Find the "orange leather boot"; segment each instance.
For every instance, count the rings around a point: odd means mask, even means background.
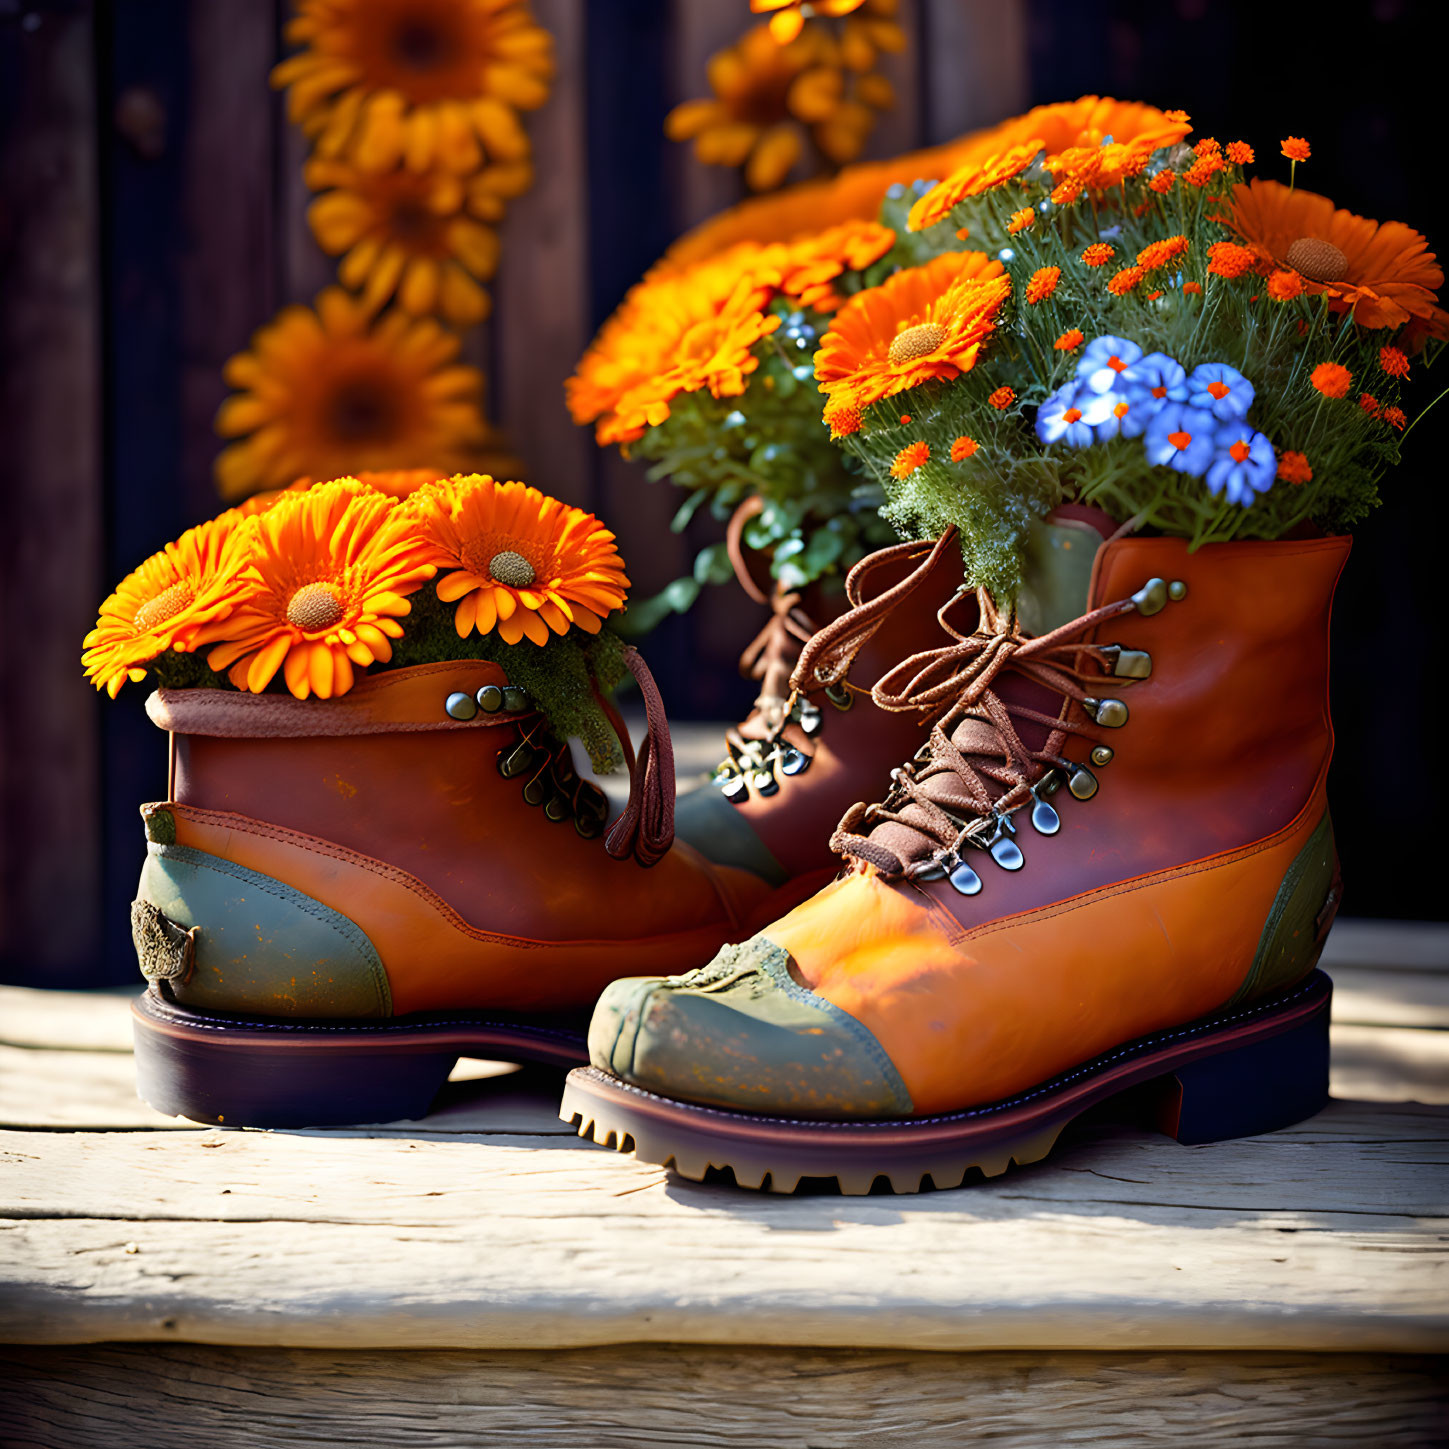
[[[592,1067],[571,1074],[562,1114],[600,1142],[617,1142],[692,1177],[728,1165],[741,1185],[791,1191],[802,1176],[837,1179],[844,1192],[865,1192],[882,1176],[898,1191],[958,1185],[972,1168],[990,1176],[1045,1156],[1065,1124],[1098,1101],[1149,1083],[1166,1131],[1193,1143],[1275,1129],[1311,1114],[1326,1100],[1329,982],[1314,968],[1341,892],[1324,787],[1333,743],[1327,701],[1329,606],[1350,545],[1346,538],[1209,545],[1193,554],[1176,538],[1121,538],[1098,550],[1081,618],[1031,638],[983,596],[976,631],[949,627],[940,646],[902,661],[874,690],[885,708],[935,707],[930,737],[880,804],[852,808],[832,842],[845,867],[833,883],[743,945],[726,948],[701,972],[615,983],[602,997],[590,1030]],[[873,622],[862,609],[816,637],[799,666],[831,677]]]
[[[750,577],[737,541],[742,509],[731,523],[731,549],[740,583],[755,601],[771,605],[771,619],[743,655],[742,666],[762,683],[752,714],[727,736],[728,755],[708,785],[680,797],[676,833],[714,861],[747,870],[778,890],[781,910],[806,898],[830,880],[840,865],[829,844],[837,822],[851,805],[887,787],[892,769],[920,745],[931,714],[928,708],[885,711],[874,706],[871,688],[898,660],[930,647],[939,635],[937,614],[962,592],[959,564],[923,543],[906,543],[880,550],[860,561],[846,578],[844,599],[833,610],[816,590],[810,599],[778,589],[768,597]],[[1065,506],[1032,530],[1024,609],[1047,622],[1062,620],[1062,597],[1082,593],[1094,548],[1115,526],[1100,510]],[[843,612],[860,615],[879,621],[829,679],[796,668],[802,647]],[[974,620],[974,597],[958,610]]]
[[[586,1059],[582,1031],[597,992],[620,972],[706,962],[723,942],[745,936],[769,889],[750,874],[710,864],[686,844],[672,844],[673,766],[666,724],[648,673],[630,651],[649,708],[650,732],[634,770],[629,808],[611,828],[603,793],[575,773],[568,750],[494,662],[428,663],[364,678],[345,696],[322,700],[199,689],[157,692],[147,708],[173,744],[170,799],[143,808],[148,851],[132,919],[140,965],[152,986],[134,1009],[140,1094],[161,1112],[232,1125],[312,1125],[422,1116],[459,1055],[570,1064]]]

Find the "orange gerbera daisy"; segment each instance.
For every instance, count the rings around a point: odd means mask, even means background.
[[[708,387],[714,397],[739,395],[759,361],[750,349],[780,326],[780,318],[764,310],[779,281],[787,249],[742,243],[719,256],[685,269],[655,269],[633,288],[596,337],[566,385],[566,400],[577,423],[596,422],[596,438],[601,444],[629,442],[669,417],[672,397]]]
[[[318,156],[348,158],[369,170],[389,170],[401,164],[420,172],[436,167],[462,174],[476,172],[485,159],[510,162],[526,159],[530,148],[515,111],[539,107],[547,98],[554,69],[552,36],[536,24],[527,0],[300,0],[297,17],[286,27],[287,40],[306,47],[273,69],[272,85],[289,88],[288,114],[314,142]]]
[[[414,520],[395,502],[354,479],[344,478],[282,497],[271,509],[255,517],[244,578],[245,587],[231,616],[207,634],[207,642],[217,642],[207,658],[213,669],[226,671],[235,687],[255,693],[265,690],[280,670],[293,696],[328,698],[344,694],[353,686],[355,669],[391,659],[391,640],[403,636],[398,619],[412,611],[407,597],[436,572]]]
[[[357,467],[385,468],[410,467],[427,458],[444,474],[473,463],[490,436],[479,406],[483,376],[474,368],[455,364],[460,340],[431,319],[412,319],[395,310],[374,321],[364,306],[336,287],[320,294],[315,309],[292,305],[254,334],[250,350],[230,359],[223,375],[239,392],[223,402],[215,426],[222,436],[244,438],[225,449],[216,462],[216,478],[223,497],[238,498],[259,489],[285,486],[300,475],[327,478],[350,476]]]
[[[1179,111],[1164,112],[1143,104],[1089,96],[1077,101],[1038,107],[1020,120],[1040,138],[1047,153],[1043,164],[1059,187],[1066,185],[1072,200],[1081,189],[1106,190],[1141,172],[1155,151],[1178,144],[1191,130],[1187,116]]]
[[[440,601],[457,604],[454,620],[459,637],[497,630],[505,643],[516,644],[525,636],[540,646],[575,625],[591,635],[600,632],[603,617],[623,606],[629,585],[613,534],[594,516],[517,482],[499,483],[487,476],[473,475],[427,489],[418,496],[418,516],[430,559],[444,572],[435,587]]]
[[[1356,323],[1368,328],[1398,327],[1411,322],[1414,334],[1449,338],[1449,316],[1435,304],[1444,275],[1422,234],[1399,222],[1379,223],[1336,208],[1328,198],[1260,178],[1234,186],[1225,220],[1260,260],[1296,270],[1304,279],[1308,293],[1328,295],[1332,311],[1351,313]]]
[[[204,629],[230,614],[243,588],[241,574],[251,525],[234,509],[219,517],[189,530],[127,576],[101,606],[96,626],[85,635],[82,661],[87,677],[113,699],[126,681],[139,682],[146,674],[145,665],[169,650],[188,652],[195,648]]]
[[[339,279],[375,309],[395,295],[400,307],[414,315],[438,313],[457,326],[469,326],[486,318],[491,302],[479,283],[493,277],[499,258],[498,234],[490,224],[503,213],[502,196],[444,171],[415,172],[404,169],[370,173],[343,161],[313,158],[303,172],[308,185],[322,194],[309,205],[308,220],[317,242],[328,255],[343,255],[338,270]],[[520,194],[532,180],[527,162],[489,168],[480,176],[506,177],[509,194]]]
[[[874,221],[848,221],[814,235],[801,237],[787,244],[788,252],[780,264],[780,290],[790,296],[798,298],[801,304],[822,312],[834,311],[846,300],[831,285],[844,271],[864,269],[885,255],[895,243],[897,237],[892,229]]]
[[[917,440],[908,444],[898,452],[889,469],[891,478],[903,480],[929,461],[930,451],[928,444],[923,441]]]
[[[969,160],[914,203],[908,216],[907,227],[914,232],[943,221],[960,202],[1005,184],[1028,169],[1041,151],[1041,141],[1028,140],[982,158]]]
[[[816,354],[816,378],[834,403],[862,407],[930,380],[951,380],[973,367],[981,348],[994,331],[996,315],[1011,293],[1011,282],[1000,263],[979,252],[946,252],[920,267],[898,271],[879,286],[857,294],[837,313]]]

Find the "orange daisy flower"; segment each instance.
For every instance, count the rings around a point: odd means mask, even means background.
[[[1397,378],[1406,378],[1410,372],[1409,360],[1405,352],[1395,346],[1389,345],[1380,349],[1379,360],[1382,370],[1390,376]]]
[[[979,445],[975,440],[966,435],[961,435],[952,441],[950,456],[952,462],[957,463],[967,460],[978,451]]]
[[[779,266],[781,291],[799,300],[802,305],[823,312],[835,311],[845,300],[831,284],[844,272],[864,270],[885,255],[895,245],[896,235],[892,229],[874,221],[848,221],[819,233],[787,243],[787,254]]]
[[[1449,316],[1435,305],[1444,275],[1424,236],[1400,222],[1379,223],[1336,208],[1328,198],[1259,178],[1233,187],[1227,214],[1222,217],[1259,259],[1300,272],[1311,295],[1327,294],[1333,312],[1349,312],[1360,326],[1377,329],[1411,324],[1412,336],[1449,337]]]
[[[898,452],[890,468],[890,476],[898,480],[903,480],[922,466],[930,459],[930,447],[923,441],[916,441],[909,444]]]
[[[1186,252],[1190,244],[1188,238],[1182,235],[1177,235],[1150,243],[1137,254],[1137,264],[1147,271],[1158,270],[1168,265]]]
[[[436,573],[414,520],[400,504],[353,479],[339,479],[284,497],[255,519],[242,592],[233,613],[205,636],[216,644],[207,657],[213,670],[225,670],[236,688],[259,694],[281,670],[289,691],[298,699],[336,697],[351,690],[355,669],[391,659],[392,641],[404,633],[398,621],[412,610],[407,597]]]
[[[655,269],[630,291],[612,317],[605,323],[566,385],[566,401],[576,423],[597,422],[596,437],[601,444],[630,442],[669,417],[672,397],[708,387],[713,397],[738,396],[760,363],[751,348],[779,327],[781,318],[765,312],[787,253],[779,244],[766,249],[746,241],[709,260],[682,270]]]
[[[971,159],[917,200],[912,207],[907,220],[908,230],[922,230],[944,220],[957,204],[1003,185],[1031,167],[1042,148],[1040,140],[1028,140],[980,159]]]
[[[1273,272],[1266,285],[1267,294],[1273,299],[1280,302],[1292,301],[1302,294],[1304,287],[1303,279],[1298,273],[1290,269],[1283,269]]]
[[[1083,264],[1092,268],[1102,267],[1110,262],[1116,255],[1115,248],[1105,243],[1095,243],[1085,248],[1081,256]]]
[[[987,400],[989,406],[997,410],[1004,410],[1010,407],[1016,400],[1016,394],[1010,386],[1002,386],[991,393]]]
[[[1021,119],[1039,134],[1047,153],[1043,164],[1057,183],[1098,191],[1115,187],[1143,170],[1155,151],[1179,143],[1191,129],[1187,116],[1180,112],[1163,112],[1142,104],[1085,96],[1076,102],[1040,107]]]
[[[496,629],[505,643],[516,644],[525,636],[540,646],[575,625],[591,635],[600,632],[603,617],[623,606],[629,585],[614,537],[594,516],[517,482],[499,483],[484,475],[473,475],[425,490],[418,498],[418,516],[427,556],[443,573],[435,586],[440,601],[457,604],[454,621],[459,638]]]
[[[102,604],[96,626],[84,636],[82,661],[87,678],[114,699],[125,681],[138,682],[145,677],[145,666],[166,651],[191,652],[202,639],[203,631],[231,613],[243,588],[241,576],[251,526],[239,510],[230,510],[218,518],[192,528],[129,574]]]
[[[1330,398],[1343,398],[1347,394],[1352,383],[1352,376],[1348,369],[1340,364],[1329,362],[1318,364],[1310,376],[1310,384],[1323,395]]]
[[[1053,345],[1055,349],[1067,352],[1073,351],[1085,341],[1084,334],[1080,329],[1070,329],[1057,338]]]
[[[1302,138],[1290,136],[1280,143],[1281,154],[1286,158],[1296,162],[1305,162],[1311,157],[1311,150],[1308,142]]]
[[[1007,229],[1009,234],[1015,235],[1028,228],[1034,224],[1036,213],[1033,208],[1027,207],[1014,212],[1009,221]]]
[[[1061,275],[1061,269],[1055,265],[1036,269],[1029,282],[1026,291],[1026,302],[1034,305],[1048,298],[1055,290]]]
[[[1277,477],[1293,486],[1301,485],[1311,481],[1313,477],[1313,472],[1304,453],[1289,450],[1282,453],[1278,462]]]
[[[863,407],[930,380],[950,380],[973,368],[980,350],[994,332],[996,316],[1010,295],[1011,283],[1000,263],[977,251],[943,253],[923,266],[899,271],[878,286],[857,294],[839,312],[817,351],[815,376],[832,401]]]

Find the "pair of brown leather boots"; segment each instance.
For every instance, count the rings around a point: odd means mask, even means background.
[[[148,846],[132,927],[149,990],[135,1008],[141,1096],[164,1112],[230,1125],[291,1126],[378,1122],[423,1115],[460,1055],[573,1065],[561,1112],[584,1133],[695,1177],[729,1167],[740,1185],[791,1191],[802,1178],[835,1179],[844,1192],[950,1186],[1044,1156],[1073,1117],[1130,1088],[1181,1141],[1205,1141],[1273,1129],[1311,1114],[1326,1099],[1329,984],[1314,968],[1341,893],[1324,785],[1333,743],[1327,701],[1329,613],[1347,539],[1188,546],[1180,539],[1117,537],[1105,516],[1067,507],[1033,531],[1027,585],[1012,616],[966,586],[953,540],[888,549],[856,566],[842,611],[801,644],[787,692],[779,685],[803,615],[776,610],[765,693],[713,783],[675,801],[668,730],[654,691],[626,811],[618,822],[523,693],[490,662],[446,662],[380,673],[329,702],[209,691],[160,691],[148,706],[173,746],[169,800],[143,808]]]

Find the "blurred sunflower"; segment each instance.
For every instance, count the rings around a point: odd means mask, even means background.
[[[417,495],[417,513],[432,562],[445,571],[435,587],[440,601],[457,604],[454,621],[458,635],[487,634],[496,627],[504,643],[515,644],[525,637],[540,645],[573,626],[597,635],[605,616],[623,606],[629,584],[614,536],[596,517],[518,482],[499,483],[488,476],[457,477]]]
[[[1335,207],[1329,198],[1257,177],[1251,183],[1234,185],[1224,220],[1260,260],[1293,269],[1303,278],[1305,292],[1327,295],[1332,311],[1350,313],[1360,326],[1375,329],[1410,325],[1411,339],[1449,337],[1449,316],[1435,304],[1444,275],[1424,236],[1400,222],[1379,223]]]
[[[250,526],[238,511],[234,510],[191,529],[129,574],[102,604],[96,626],[84,637],[82,662],[88,679],[114,699],[125,681],[138,682],[146,675],[145,665],[169,650],[188,652],[195,648],[204,629],[230,613],[243,589],[241,573]]]
[[[492,438],[479,406],[483,376],[475,368],[455,364],[460,341],[431,319],[414,320],[394,310],[373,321],[366,307],[337,287],[320,294],[315,309],[291,305],[253,335],[251,349],[228,360],[224,375],[236,392],[220,408],[215,426],[221,436],[241,439],[223,450],[214,467],[221,495],[234,500],[261,489],[283,487],[301,475],[326,478],[347,476],[358,467],[381,469],[413,467],[426,458],[443,474],[465,467]]]
[[[344,285],[359,292],[365,305],[374,311],[394,296],[403,310],[418,317],[438,313],[454,324],[464,328],[486,318],[492,302],[480,282],[491,278],[497,267],[500,247],[497,232],[478,217],[461,179],[446,172],[364,171],[346,162],[316,158],[308,162],[303,175],[310,188],[321,193],[308,208],[308,221],[320,247],[330,255],[343,255],[337,274]]]
[[[1011,283],[1000,262],[977,251],[946,252],[922,266],[897,272],[880,285],[857,294],[839,310],[816,355],[816,377],[834,409],[845,405],[858,409],[930,380],[950,380],[973,367],[981,347],[994,332],[996,315],[1011,293]]]
[[[654,270],[630,291],[613,316],[605,323],[566,384],[567,403],[576,423],[596,422],[596,438],[601,444],[630,442],[668,417],[673,396],[707,387],[714,397],[739,395],[759,362],[750,349],[780,326],[780,318],[764,311],[781,277],[787,249],[744,243],[688,270]]]
[[[848,161],[858,154],[874,122],[873,110],[894,103],[884,77],[864,78],[849,93],[837,45],[820,25],[808,25],[789,43],[781,46],[773,39],[768,25],[757,25],[745,33],[736,44],[712,55],[706,71],[715,99],[687,101],[673,109],[665,121],[666,135],[677,141],[693,139],[696,157],[705,164],[744,167],[746,183],[755,191],[777,187],[804,152],[805,127],[821,151],[834,162]]]
[[[389,498],[354,479],[344,478],[281,497],[272,508],[256,516],[242,592],[230,617],[208,632],[211,668],[225,671],[235,687],[255,693],[265,690],[280,669],[290,692],[299,699],[336,697],[352,689],[355,669],[391,659],[392,641],[404,633],[397,620],[412,611],[407,597],[437,572],[414,522]]]
[[[272,85],[288,88],[288,115],[315,143],[317,154],[327,158],[346,157],[366,169],[385,170],[401,164],[421,172],[436,166],[459,173],[473,173],[485,160],[518,161],[528,156],[528,143],[516,113],[544,104],[554,72],[552,37],[535,22],[528,0],[300,0],[297,17],[287,25],[286,39],[305,48],[273,69]]]

